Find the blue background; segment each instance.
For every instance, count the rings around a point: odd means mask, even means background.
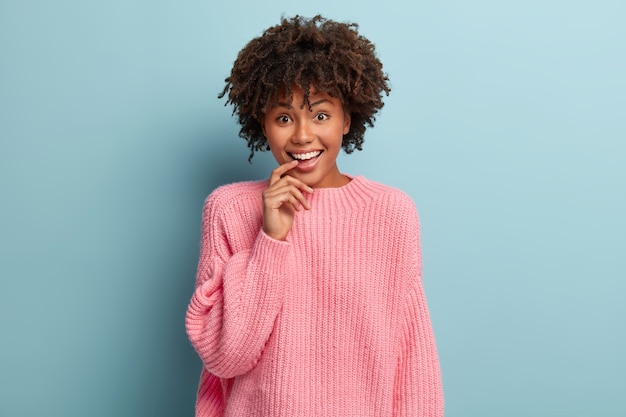
[[[364,152],[340,156],[340,169],[402,188],[414,198],[421,215],[425,283],[441,357],[448,417],[626,416],[626,348],[626,244],[626,4],[621,1],[488,1],[403,2],[398,0],[349,2],[213,1],[0,1],[0,416],[192,416],[200,363],[185,337],[184,312],[192,291],[199,245],[202,201],[219,183],[267,177],[274,164],[270,154],[258,155],[251,166],[230,110],[217,97],[239,49],[283,15],[324,13],[329,18],[359,22],[362,33],[376,44],[393,88],[375,128],[367,132]]]

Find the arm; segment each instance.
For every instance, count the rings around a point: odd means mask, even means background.
[[[401,346],[395,382],[395,399],[394,416],[443,417],[443,394],[438,356],[426,302],[421,282],[417,281],[408,292],[402,324]]]
[[[282,302],[285,275],[284,269],[289,243],[273,240],[260,230],[251,249],[231,254],[221,209],[216,197],[212,195],[207,200],[203,214],[201,250],[195,290],[186,313],[186,327],[189,339],[201,358],[206,369],[218,377],[229,378],[246,373],[255,366],[271,333]],[[247,233],[238,230],[232,233]]]
[[[423,417],[442,417],[444,413],[443,393],[438,355],[421,277],[421,254],[419,236],[419,224],[416,209],[411,206],[406,229],[403,234],[412,238],[407,239],[407,249],[405,253],[407,278],[409,280],[403,308],[403,314],[401,318],[400,346],[394,391],[394,417],[416,416]]]

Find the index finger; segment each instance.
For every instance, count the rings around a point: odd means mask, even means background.
[[[283,164],[279,166],[273,170],[270,177],[269,182],[270,185],[274,184],[277,181],[285,174],[290,170],[297,166],[298,161],[297,160],[293,160],[291,161]]]

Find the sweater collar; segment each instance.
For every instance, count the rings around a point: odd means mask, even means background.
[[[344,174],[352,180],[344,186],[333,188],[316,188],[313,193],[306,196],[310,204],[325,209],[340,212],[360,207],[372,200],[375,196],[379,194],[381,185],[367,179],[360,175],[355,176]]]

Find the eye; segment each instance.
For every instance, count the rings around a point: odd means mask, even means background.
[[[291,119],[287,116],[285,115],[281,115],[276,118],[276,119],[279,124],[285,124],[289,123]]]
[[[323,113],[318,113],[317,115],[316,113],[315,119],[318,121],[324,121],[328,119],[330,117],[327,114]]]

